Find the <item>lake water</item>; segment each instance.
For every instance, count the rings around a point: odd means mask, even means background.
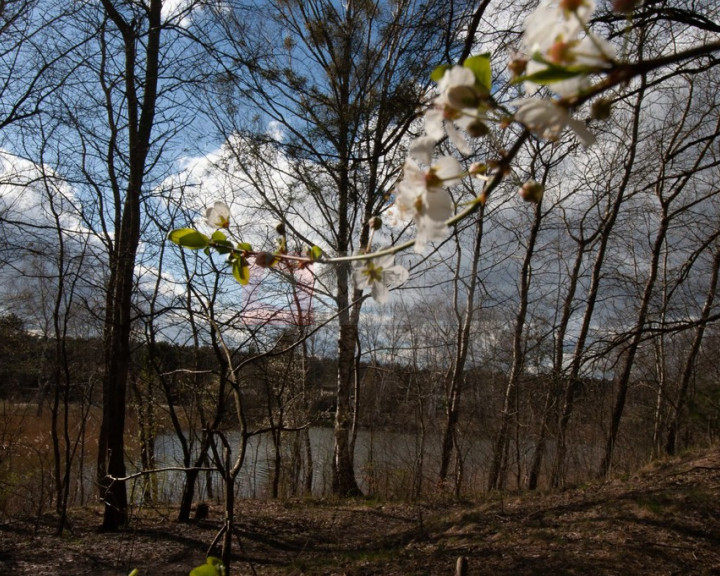
[[[372,492],[388,497],[397,496],[408,497],[418,477],[417,462],[420,448],[417,436],[409,433],[363,430],[358,433],[355,451],[355,465],[356,479],[364,493]],[[238,479],[236,489],[239,498],[255,498],[269,496],[271,489],[270,483],[274,461],[274,448],[271,439],[267,434],[250,438],[244,464]],[[331,467],[333,452],[333,429],[316,427],[309,429],[313,463],[313,496],[329,495],[331,486]],[[483,471],[489,454],[489,443],[485,440],[479,440],[464,447],[464,487],[481,490],[484,483]],[[427,438],[423,451],[423,490],[427,493],[436,484],[439,467],[439,437]],[[161,435],[156,440],[156,459],[158,468],[182,465],[179,443],[173,435]],[[163,472],[158,479],[159,498],[169,502],[177,501],[182,490],[184,479],[184,472]],[[208,494],[205,473],[201,475],[196,499],[203,500]],[[239,438],[229,433],[228,437],[231,447]],[[142,493],[141,485],[137,484],[133,487],[135,495]],[[217,495],[219,475],[214,480]]]

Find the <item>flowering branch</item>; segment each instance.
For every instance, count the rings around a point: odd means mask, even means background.
[[[589,22],[595,8],[593,0],[544,0],[526,19],[520,48],[530,57],[517,57],[508,64],[515,84],[523,84],[527,96],[510,102],[505,106],[498,104],[492,94],[492,72],[490,54],[468,57],[459,65],[438,67],[430,77],[437,83],[438,96],[433,98],[424,114],[424,134],[411,142],[401,178],[394,187],[394,204],[400,215],[413,220],[416,230],[415,239],[372,251],[373,232],[380,226],[379,218],[372,219],[368,245],[352,256],[329,257],[317,246],[309,247],[303,256],[287,254],[284,227],[279,227],[278,247],[274,252],[254,251],[248,243],[229,241],[224,231],[229,229],[230,213],[226,204],[217,202],[207,211],[206,220],[216,230],[210,237],[186,227],[169,233],[169,239],[185,248],[211,250],[227,255],[234,277],[243,285],[249,281],[249,258],[262,267],[271,267],[282,261],[289,261],[300,268],[313,263],[332,264],[353,261],[352,279],[356,289],[370,288],[373,298],[380,302],[387,301],[389,287],[400,285],[408,279],[408,270],[394,263],[394,254],[412,248],[422,254],[428,242],[443,239],[450,228],[473,214],[484,204],[510,171],[513,162],[531,134],[544,140],[557,141],[568,128],[588,148],[596,139],[583,121],[573,118],[572,113],[588,101],[634,78],[661,68],[720,51],[720,40],[674,54],[632,63],[617,63],[615,46],[590,30]],[[492,123],[506,129],[514,121],[524,126],[509,151],[502,151],[500,158],[473,164],[466,170],[453,155],[434,156],[437,145],[446,138],[464,157],[474,153],[466,137],[474,139],[490,135]],[[468,177],[484,180],[481,191],[463,210],[457,211],[449,189]],[[539,203],[543,194],[542,186],[530,180],[521,186],[519,192],[524,201]],[[631,12],[636,3],[631,0],[615,0],[614,7],[619,12]],[[601,99],[593,110],[595,117],[606,116],[610,107]],[[551,92],[550,96],[540,97],[542,86]]]

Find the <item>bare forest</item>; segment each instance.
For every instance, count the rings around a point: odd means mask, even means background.
[[[0,0],[0,529],[50,527],[49,544],[87,522],[106,534],[125,534],[157,512],[175,531],[214,522],[199,538],[215,560],[195,575],[243,573],[241,538],[283,519],[303,526],[362,502],[385,503],[389,533],[405,523],[425,535],[422,511],[437,506],[457,520],[469,501],[500,507],[518,492],[550,498],[587,483],[602,483],[691,450],[716,449],[720,434],[720,69],[720,5],[692,0],[518,2],[507,0],[110,0],[84,1]],[[545,57],[531,41],[537,13],[559,9],[559,32]],[[428,190],[407,202],[414,173]],[[140,560],[113,573],[153,573]],[[386,567],[338,573],[397,573]],[[442,172],[462,165],[463,179]],[[305,516],[287,511],[301,500]]]

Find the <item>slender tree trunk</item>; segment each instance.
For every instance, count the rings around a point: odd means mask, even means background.
[[[358,301],[360,294],[350,288],[349,281],[351,268],[348,262],[337,267],[336,300],[339,311],[338,362],[338,376],[334,433],[335,441],[334,451],[332,489],[334,494],[341,497],[356,496],[362,494],[355,478],[351,433],[353,412],[350,403],[355,381],[355,353],[358,336],[358,326],[360,302],[351,304],[351,292]],[[337,245],[339,253],[345,256],[350,248],[351,236],[350,209],[351,205],[350,160],[350,127],[344,114],[350,104],[350,93],[352,46],[352,10],[345,10],[346,27],[338,47],[341,60],[335,63],[336,84],[338,107],[343,112],[338,118],[337,146],[338,158],[338,212]]]
[[[332,489],[334,494],[342,497],[355,496],[362,494],[355,479],[353,456],[351,451],[350,436],[352,421],[352,410],[350,404],[350,398],[353,387],[355,369],[354,365],[355,357],[355,345],[357,338],[357,325],[352,322],[347,307],[348,273],[342,266],[338,273],[339,278],[338,282],[339,288],[345,292],[344,297],[341,292],[338,304],[345,311],[340,313],[340,332],[338,340],[338,380],[336,394],[336,408],[334,433],[335,445],[334,449]]]
[[[311,496],[313,492],[314,468],[312,446],[309,428],[305,428],[302,433],[303,442],[305,450],[305,461],[304,489],[304,493]]]
[[[565,336],[573,310],[572,304],[575,298],[581,268],[590,240],[583,239],[578,242],[578,249],[569,278],[569,285],[563,301],[562,313],[555,340],[555,351],[552,378],[547,391],[543,408],[538,438],[528,476],[528,488],[533,491],[537,488],[543,460],[545,455],[548,434],[553,415],[557,419],[557,409],[553,409],[557,403],[562,379],[564,358]]]
[[[605,452],[598,471],[598,477],[606,476],[610,471],[620,425],[624,409],[635,357],[643,335],[643,328],[646,322],[649,308],[658,271],[660,256],[664,245],[669,224],[669,220],[667,212],[668,204],[662,200],[663,214],[653,246],[651,261],[649,265],[649,275],[647,279],[629,344],[626,351],[622,370],[616,381],[617,392],[611,418],[610,427],[606,440]]]
[[[484,205],[475,213],[475,236],[465,302],[455,344],[455,357],[447,397],[446,423],[443,438],[439,475],[439,479],[442,484],[446,481],[453,450],[457,451],[457,427],[459,418],[462,387],[465,377],[465,368],[468,351],[471,343],[470,338],[471,330],[475,308],[476,291],[478,282],[477,273],[481,252],[484,228]],[[460,245],[458,241],[458,261],[455,274],[454,284],[456,293],[460,281],[458,277],[461,265],[461,258]],[[455,296],[455,311],[459,315],[457,296]]]
[[[506,456],[509,445],[510,434],[509,429],[511,421],[518,416],[516,408],[519,381],[524,365],[524,355],[523,351],[524,329],[528,305],[528,297],[531,278],[531,263],[534,253],[535,246],[542,222],[542,201],[535,205],[535,215],[529,238],[521,273],[520,304],[516,318],[513,339],[513,359],[507,382],[500,427],[494,443],[492,460],[488,476],[488,490],[500,489],[504,483],[504,478],[502,472],[505,467]]]
[[[127,383],[131,358],[130,349],[131,315],[134,284],[135,260],[140,236],[141,196],[153,126],[157,93],[162,0],[151,0],[147,10],[148,30],[144,43],[139,42],[135,23],[127,22],[111,0],[101,0],[105,11],[122,36],[125,49],[125,96],[127,100],[129,176],[122,207],[118,207],[120,221],[116,223],[115,245],[113,249],[105,312],[103,399],[103,410],[99,441],[98,466],[98,482],[105,507],[102,528],[106,530],[116,530],[126,523],[128,502],[125,483],[113,479],[125,476],[124,442]],[[144,77],[140,83],[135,74],[139,59],[136,51],[138,45],[145,47]],[[137,93],[139,84],[144,92],[141,101]]]
[[[678,394],[673,406],[673,411],[668,421],[665,451],[668,455],[674,455],[677,449],[677,437],[680,427],[691,381],[694,373],[695,362],[700,351],[706,326],[716,297],[718,281],[720,274],[720,249],[717,249],[713,260],[711,281],[692,344],[684,365]]]
[[[565,380],[565,386],[557,429],[556,454],[553,462],[550,485],[554,488],[560,487],[564,481],[564,474],[567,451],[567,432],[574,408],[575,396],[579,383],[580,372],[585,352],[585,346],[591,327],[598,296],[609,241],[622,205],[626,198],[626,193],[635,165],[639,137],[640,119],[646,85],[646,81],[643,76],[633,110],[633,118],[628,153],[624,165],[623,176],[616,195],[606,214],[602,225],[599,243],[594,261],[582,324],[575,346],[568,376]]]

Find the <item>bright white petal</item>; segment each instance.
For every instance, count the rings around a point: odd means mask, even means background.
[[[395,265],[383,270],[383,279],[386,284],[391,287],[399,286],[406,282],[409,276],[408,270],[404,267],[399,265]]]
[[[440,156],[433,165],[433,168],[438,177],[444,181],[444,185],[451,186],[460,182],[463,172],[462,165],[454,158],[450,156]]]
[[[366,261],[357,261],[353,263],[352,282],[355,289],[362,290],[368,286],[369,275],[362,273],[365,269]]]
[[[389,289],[384,283],[379,281],[374,281],[371,286],[371,294],[373,299],[377,302],[381,304],[386,303],[389,297]]]
[[[444,221],[437,221],[427,217],[419,217],[416,221],[417,229],[414,248],[416,253],[423,253],[428,242],[436,240],[441,240],[446,237],[448,229]]]
[[[449,192],[443,189],[437,189],[427,192],[424,198],[424,215],[435,221],[444,222],[452,216],[454,208],[453,202]]]
[[[206,211],[206,221],[211,226],[217,228],[227,227],[228,223],[229,223],[230,211],[227,205],[222,202],[215,202],[212,207],[208,208]]]
[[[474,73],[470,69],[460,65],[456,65],[446,71],[441,79],[438,83],[438,88],[440,92],[444,92],[449,89],[455,86],[473,86],[475,83],[475,78]]]

